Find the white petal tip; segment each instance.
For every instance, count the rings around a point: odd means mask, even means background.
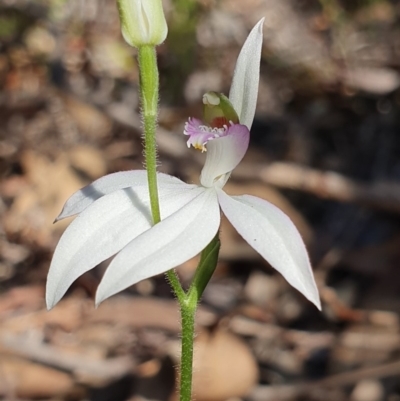
[[[98,289],[95,296],[95,308],[97,309],[100,305],[102,303],[108,298],[112,295],[109,295],[101,294]]]
[[[54,220],[53,223],[54,224],[63,219],[68,216],[64,216],[63,211],[64,213],[64,208]]]
[[[52,301],[54,300],[50,301],[46,296],[46,307],[47,311],[48,311],[52,310],[54,306],[55,306],[57,302]]]
[[[66,213],[65,210],[65,206],[63,209],[55,219],[53,223],[53,224],[68,217],[72,216],[78,213],[70,214]]]
[[[322,311],[322,309],[320,297],[316,284],[314,282],[314,287],[310,289],[310,288],[307,290],[303,288],[302,289],[298,287],[297,288],[302,295],[310,302],[320,311]]]
[[[65,292],[60,296],[57,285],[54,284],[54,281],[50,273],[47,279],[45,297],[45,301],[47,310],[49,311],[55,307],[59,302],[63,296],[64,296]]]
[[[312,302],[316,307],[319,311],[322,311],[322,308],[320,299],[319,298],[316,300],[312,301],[310,299],[310,302]]]

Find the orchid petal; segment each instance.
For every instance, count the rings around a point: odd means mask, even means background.
[[[254,118],[258,94],[260,67],[261,52],[262,48],[263,35],[262,28],[263,30],[264,17],[253,28],[245,42],[238,57],[230,90],[229,99],[238,115],[240,123],[246,125],[250,130]]]
[[[282,211],[273,205],[259,198],[247,195],[229,197],[223,190],[218,190],[219,202],[223,212],[242,237],[264,258],[278,271],[282,274],[287,281],[320,309],[321,308],[318,290],[314,279],[307,252],[301,236],[292,222]]]
[[[119,172],[107,175],[97,180],[74,193],[66,202],[62,211],[55,221],[57,221],[78,214],[84,210],[95,201],[103,196],[111,193],[117,190],[130,187],[147,186],[147,174],[146,170],[132,170],[130,171]],[[160,173],[157,176],[159,186],[170,184],[183,184],[183,182],[172,176]]]
[[[245,125],[237,124],[230,125],[224,137],[212,139],[207,144],[207,155],[205,163],[201,173],[200,182],[205,187],[211,187],[216,184],[216,180],[223,175],[231,172],[240,162],[246,153],[249,143],[250,132]],[[222,186],[226,183],[223,181]]]
[[[149,203],[148,187],[131,187],[116,191],[99,199],[77,217],[66,229],[59,242],[54,254],[47,279],[46,300],[48,308],[53,307],[61,298],[75,279],[101,262],[118,252],[136,237],[151,227],[151,215]],[[174,213],[201,193],[204,189],[195,186],[182,183],[179,187],[160,187],[159,192],[162,217],[167,217]]]
[[[213,189],[199,188],[202,192],[189,203],[182,208],[139,236],[130,243],[115,257],[106,271],[97,291],[96,298],[96,304],[138,282],[149,277],[165,272],[183,263],[201,252],[217,233],[220,223],[220,213],[216,194]]]

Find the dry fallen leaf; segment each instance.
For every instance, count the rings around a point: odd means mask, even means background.
[[[245,396],[251,390],[258,380],[258,369],[256,361],[247,344],[237,336],[222,329],[211,333],[207,332],[203,332],[198,335],[195,342],[194,365],[193,390],[194,398],[198,401],[216,401]]]
[[[71,393],[74,388],[74,381],[71,376],[66,373],[55,370],[36,363],[31,362],[20,358],[7,355],[0,355],[0,369],[1,373],[0,380],[0,396],[6,396],[6,399],[13,399],[14,397],[31,399],[34,398],[42,398],[59,397]]]
[[[76,169],[81,171],[93,180],[99,178],[107,173],[107,164],[105,160],[104,155],[100,150],[88,145],[78,145],[72,149],[68,154],[71,164]]]
[[[28,185],[19,192],[18,192],[14,201],[8,212],[5,216],[4,223],[6,231],[11,234],[18,234],[30,243],[36,243],[44,247],[53,247],[55,239],[53,235],[53,231],[58,231],[63,229],[68,225],[68,221],[64,221],[56,225],[52,224],[55,218],[60,212],[65,202],[71,194],[86,184],[72,169],[66,157],[60,156],[53,162],[43,156],[32,151],[27,151],[21,155],[21,162],[27,178]]]

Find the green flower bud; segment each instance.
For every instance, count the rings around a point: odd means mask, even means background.
[[[203,118],[205,122],[214,128],[221,128],[225,125],[229,125],[230,121],[235,124],[239,123],[239,119],[237,114],[231,103],[228,98],[224,95],[219,93],[213,92],[208,92],[203,95]]]
[[[121,23],[122,34],[126,42],[130,45],[138,48],[147,45],[153,46],[161,44],[165,39],[168,33],[168,29],[163,10],[161,0],[117,0]]]

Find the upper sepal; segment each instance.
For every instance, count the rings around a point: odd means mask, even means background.
[[[260,65],[263,36],[263,28],[264,18],[262,18],[254,27],[248,36],[244,44],[238,57],[230,90],[229,98],[239,117],[240,123],[246,125],[250,130],[252,125],[255,113],[258,94],[260,69]]]

